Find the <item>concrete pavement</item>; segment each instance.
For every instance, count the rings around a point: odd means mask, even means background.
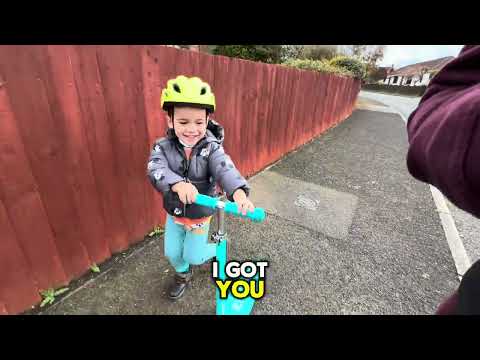
[[[271,262],[267,272],[267,295],[254,307],[254,314],[432,314],[440,301],[458,286],[456,271],[428,187],[413,179],[408,173],[405,162],[407,144],[405,126],[400,117],[387,111],[373,111],[358,109],[342,123],[250,180],[254,205],[265,207],[269,213],[266,222],[259,224],[229,217],[226,225],[231,238],[230,259],[266,259]],[[196,269],[195,278],[185,297],[173,304],[164,298],[164,290],[173,272],[162,255],[163,241],[161,237],[144,243],[136,253],[59,303],[46,310],[46,314],[215,314],[213,282],[206,268]],[[370,106],[382,106],[371,102]]]

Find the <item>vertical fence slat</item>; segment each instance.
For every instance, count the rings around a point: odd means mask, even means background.
[[[256,172],[255,171],[257,167],[260,154],[261,144],[260,140],[262,135],[262,126],[260,113],[261,103],[260,95],[264,85],[262,81],[263,73],[262,68],[257,63],[251,67],[252,76],[251,80],[252,92],[252,110],[249,115],[249,120],[251,123],[251,128],[252,133],[247,136],[248,141],[248,146],[250,157],[250,163],[249,176]]]
[[[205,81],[212,86],[215,82],[214,75],[215,75],[214,66],[213,61],[214,63],[214,57],[208,55],[203,53],[197,53],[199,54],[195,55],[199,57],[199,68],[197,76],[198,76],[204,81]]]
[[[286,72],[283,72],[277,69],[277,73],[275,85],[275,90],[276,92],[274,102],[275,109],[274,114],[276,121],[270,128],[271,130],[269,140],[271,152],[271,156],[275,159],[278,159],[284,149],[285,138],[285,102]]]
[[[232,99],[231,104],[228,110],[228,116],[227,121],[229,130],[225,132],[227,146],[224,148],[236,164],[241,173],[245,173],[245,163],[241,149],[242,144],[241,139],[242,134],[240,121],[243,102],[242,98],[244,95],[243,89],[239,86],[234,84],[242,84],[243,70],[242,61],[231,61],[231,66],[229,84],[230,88],[229,93]]]
[[[2,238],[0,242],[0,302],[4,302],[9,313],[17,313],[29,307],[33,304],[40,300],[37,287],[31,275],[30,267],[26,261],[15,234],[7,215],[7,211],[2,200],[0,198],[0,228],[2,232]]]
[[[5,305],[1,300],[0,302],[0,315],[8,315],[8,312]]]
[[[263,151],[265,158],[265,164],[269,164],[273,163],[273,158],[270,147],[271,141],[270,142],[271,136],[271,126],[276,126],[278,119],[275,117],[273,105],[274,101],[275,81],[276,75],[276,67],[269,65],[268,66],[267,88],[268,93],[264,96],[265,102],[265,106],[264,110],[265,112],[265,116],[263,132],[263,141],[262,145]]]
[[[339,118],[338,117],[338,109],[339,97],[340,79],[334,82],[335,86],[335,91],[333,107],[334,115],[334,122],[336,126],[338,123]]]
[[[312,90],[316,97],[317,97],[314,106],[313,114],[314,120],[314,136],[318,136],[320,132],[321,120],[321,119],[319,115],[323,100],[321,96],[320,79],[319,74],[314,74],[316,75],[313,80],[313,90]]]
[[[165,85],[161,83],[161,69],[158,65],[158,58],[161,57],[157,47],[149,46],[142,51],[143,84],[143,88],[148,136],[149,153],[156,139],[160,138],[165,136],[166,128],[166,120],[160,107],[161,88]],[[150,223],[153,227],[158,224],[163,223],[165,216],[162,205],[162,198],[161,194],[148,184],[147,193],[148,198],[147,201]]]
[[[258,72],[256,72],[255,63],[246,61],[242,63],[243,67],[243,82],[246,88],[243,92],[242,97],[244,105],[240,107],[241,112],[240,116],[240,120],[236,120],[241,124],[241,144],[242,158],[245,159],[245,176],[250,176],[254,170],[253,162],[257,152],[257,130],[256,126],[257,122],[256,117],[257,99],[256,86]]]
[[[225,72],[230,71],[229,63],[229,59],[222,56],[218,56],[213,59],[214,73],[214,83],[212,84],[213,90],[216,95],[216,110],[213,118],[221,124],[225,129],[226,134],[229,134],[229,122],[228,123],[230,103],[231,98],[225,95],[228,93],[228,85],[226,82],[226,76]],[[229,139],[229,135],[228,136],[224,143],[224,147],[228,149],[227,143]],[[223,94],[223,96],[219,96],[219,94]]]
[[[286,144],[288,151],[292,151],[293,149],[297,148],[297,144],[295,140],[295,128],[301,124],[296,122],[292,115],[295,104],[296,99],[293,95],[293,90],[297,84],[297,80],[294,71],[290,71],[288,76],[289,80],[287,86],[287,108],[286,112],[287,117],[286,121],[287,125],[286,138],[287,143]]]
[[[242,152],[242,127],[243,129],[242,119],[243,107],[247,106],[244,100],[245,98],[245,91],[247,90],[236,85],[243,76],[244,74],[244,67],[243,65],[244,61],[233,61],[232,64],[233,75],[229,82],[230,84],[230,95],[232,99],[232,111],[233,109],[232,117],[228,119],[231,124],[231,128],[234,129],[232,133],[226,135],[232,138],[231,146],[228,150],[228,153],[236,164],[238,164],[238,168],[241,173],[245,173],[246,169],[246,162]]]
[[[130,129],[131,137],[133,144],[132,163],[133,173],[132,180],[137,196],[137,213],[134,219],[136,225],[134,236],[131,240],[131,244],[143,240],[147,231],[151,226],[151,220],[147,220],[147,206],[148,202],[147,193],[147,186],[151,186],[146,178],[145,173],[150,150],[147,125],[145,120],[146,116],[145,108],[143,98],[143,84],[141,51],[143,50],[141,46],[128,47],[128,54],[127,61],[129,65],[128,78],[129,87],[126,87],[128,96],[127,108],[129,109]]]
[[[269,121],[269,105],[272,101],[269,101],[271,94],[271,81],[274,69],[271,65],[261,66],[263,69],[263,76],[261,83],[257,84],[257,89],[260,88],[259,94],[260,98],[259,107],[259,116],[260,128],[258,158],[256,164],[255,171],[260,168],[261,168],[262,164],[268,165],[270,161],[267,147],[263,144],[266,144],[268,140],[268,122],[275,122],[275,118]]]
[[[289,79],[288,72],[281,72],[281,82],[278,89],[279,93],[278,97],[280,101],[278,103],[279,113],[278,111],[279,126],[273,128],[276,130],[273,138],[271,139],[273,143],[275,150],[275,158],[280,158],[283,151],[287,150],[287,145],[288,107],[287,101],[288,91],[287,91]]]
[[[327,74],[328,79],[327,92],[327,99],[328,103],[327,108],[328,109],[326,114],[327,126],[329,128],[334,125],[333,122],[334,117],[333,112],[333,104],[334,84],[333,79],[334,79],[333,75],[329,74]]]
[[[288,76],[287,93],[287,97],[284,101],[287,103],[286,116],[286,134],[285,138],[286,142],[286,147],[289,151],[296,147],[296,130],[302,123],[295,121],[294,113],[295,103],[296,97],[297,95],[295,87],[297,86],[297,80],[296,75],[293,69],[288,69]]]
[[[305,110],[306,112],[305,117],[306,121],[307,141],[309,141],[313,138],[314,134],[314,121],[313,117],[314,113],[313,111],[316,100],[316,96],[313,92],[312,85],[312,77],[314,74],[310,72],[307,72],[305,78],[305,92],[311,96],[306,103]]]

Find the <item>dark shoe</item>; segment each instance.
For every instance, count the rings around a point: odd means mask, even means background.
[[[183,295],[186,288],[188,284],[191,280],[193,275],[192,269],[191,268],[188,272],[180,273],[175,273],[173,282],[169,288],[168,293],[169,298],[173,300],[175,300],[179,299]]]

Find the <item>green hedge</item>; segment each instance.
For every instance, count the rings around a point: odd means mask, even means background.
[[[281,61],[282,53],[282,45],[217,45],[213,50],[213,55],[221,55],[231,57],[239,58],[252,61],[258,61],[268,63],[278,63]]]
[[[352,72],[342,67],[332,65],[329,61],[325,60],[300,59],[299,59],[292,59],[283,63],[283,65],[298,68],[298,69],[314,71],[327,73],[331,73],[343,76],[352,77],[355,75]]]
[[[362,62],[356,59],[344,56],[337,56],[329,61],[330,65],[342,68],[347,70],[353,73],[354,77],[360,79],[365,79],[367,74],[366,67]]]
[[[395,85],[373,84],[365,84],[361,86],[363,90],[373,91],[400,95],[415,96],[419,97],[423,96],[426,90],[427,86],[401,86]]]

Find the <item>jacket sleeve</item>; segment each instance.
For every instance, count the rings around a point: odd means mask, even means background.
[[[219,183],[223,190],[226,192],[228,200],[233,201],[233,194],[237,189],[242,188],[248,197],[250,191],[250,187],[245,179],[236,168],[229,155],[226,154],[222,145],[214,144],[209,157],[209,168],[210,172]]]
[[[149,179],[152,184],[159,192],[164,193],[167,191],[169,191],[171,186],[179,182],[184,181],[184,178],[172,171],[169,167],[167,159],[165,155],[163,147],[161,145],[162,139],[155,142],[152,149],[147,166],[147,175]]]
[[[448,63],[433,79],[429,85],[417,108],[409,117],[407,127],[409,142],[409,147],[407,157],[407,165],[410,172],[417,179],[435,186],[458,207],[480,218],[480,168],[479,164],[480,154],[480,46],[465,46],[457,58]]]

